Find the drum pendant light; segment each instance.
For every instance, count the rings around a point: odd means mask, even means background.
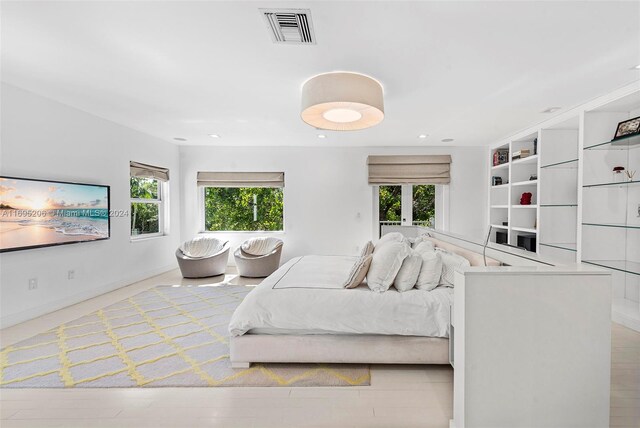
[[[304,122],[318,129],[345,131],[365,129],[376,125],[384,119],[384,112],[383,89],[379,82],[372,78],[361,74],[350,72],[333,72],[316,75],[303,84],[301,115]]]

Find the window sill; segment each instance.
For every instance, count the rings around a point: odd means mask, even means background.
[[[157,239],[158,238],[162,238],[168,236],[168,234],[155,234],[151,235],[142,235],[138,237],[130,237],[130,241],[131,243],[140,242]]]

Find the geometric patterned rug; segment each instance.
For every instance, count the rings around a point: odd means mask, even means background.
[[[0,350],[0,388],[68,388],[73,387],[92,388],[134,387],[279,386],[345,386],[370,384],[370,373],[368,365],[282,364],[254,364],[250,369],[231,369],[229,359],[229,341],[228,324],[234,310],[252,288],[244,286],[223,284],[214,286],[159,286],[8,347]]]

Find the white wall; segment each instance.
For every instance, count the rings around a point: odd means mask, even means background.
[[[170,187],[170,232],[168,236],[132,243],[129,238],[130,218],[113,218],[111,222],[111,240],[5,253],[0,255],[0,326],[5,327],[103,293],[141,279],[176,267],[174,253],[179,241],[180,216],[178,191],[179,165],[179,152],[176,146],[133,130],[3,83],[1,104],[2,112],[1,124],[0,167],[2,175],[111,185],[111,209],[129,210],[129,161],[133,160],[170,168],[172,176]],[[37,290],[28,290],[28,278],[38,278]],[[67,270],[75,270],[75,280],[67,279]]]
[[[190,239],[200,232],[198,193],[196,175],[198,171],[285,171],[285,233],[273,233],[285,241],[283,261],[302,254],[355,254],[366,241],[373,238],[373,190],[367,183],[366,157],[371,154],[452,154],[451,183],[449,187],[449,229],[453,232],[482,240],[486,222],[486,162],[482,161],[488,157],[486,148],[437,147],[433,148],[345,148],[271,147],[267,148],[182,146],[180,150],[182,225],[182,240]],[[254,233],[220,233],[230,239],[233,249]]]

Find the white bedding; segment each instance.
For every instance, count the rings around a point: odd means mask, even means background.
[[[343,285],[356,258],[345,256],[304,256],[290,260],[248,294],[233,314],[229,327],[231,335],[239,336],[248,332],[256,334],[366,334],[447,337],[449,310],[453,297],[453,289],[445,287],[439,287],[431,291],[414,289],[401,293],[392,288],[384,293],[373,293],[365,284],[353,289],[344,289]]]

